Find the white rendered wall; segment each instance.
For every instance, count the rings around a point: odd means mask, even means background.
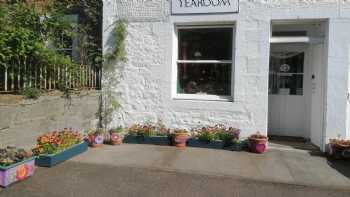
[[[340,132],[345,135],[347,131],[347,110],[346,94],[348,82],[350,24],[348,23],[350,16],[350,1],[322,0],[318,1],[310,0],[241,0],[239,14],[227,14],[174,16],[170,16],[170,2],[166,0],[104,0],[104,46],[105,52],[113,43],[111,42],[113,22],[119,18],[126,18],[129,22],[126,46],[128,61],[124,66],[120,83],[115,85],[114,90],[123,108],[115,113],[115,117],[111,126],[122,125],[129,125],[135,122],[151,120],[156,121],[160,119],[171,127],[192,127],[201,124],[215,124],[220,123],[240,128],[244,131],[241,135],[246,136],[257,131],[267,132],[269,52],[270,45],[269,41],[271,21],[276,20],[317,19],[329,19],[329,47],[327,91],[325,132],[324,137],[334,137]],[[174,25],[179,24],[192,24],[194,23],[234,23],[236,27],[236,38],[234,71],[234,102],[194,101],[174,100],[172,96],[173,66],[173,47]]]

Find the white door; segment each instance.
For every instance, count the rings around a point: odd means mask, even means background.
[[[277,44],[271,46],[270,64],[269,83],[269,134],[273,135],[290,136],[295,136],[307,138],[310,138],[309,125],[309,103],[310,99],[309,95],[307,77],[308,73],[307,56],[307,45],[287,44]]]

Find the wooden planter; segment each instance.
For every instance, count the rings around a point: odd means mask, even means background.
[[[225,146],[225,142],[221,140],[204,141],[203,141],[196,139],[189,139],[187,145],[190,147],[204,148],[217,149],[223,149]]]
[[[250,138],[248,138],[249,148],[251,152],[256,153],[262,154],[263,153],[267,151],[268,145],[268,138],[264,139]]]
[[[2,187],[6,187],[16,182],[21,181],[33,175],[35,168],[35,156],[31,158],[26,160],[12,165],[7,167],[0,167],[0,186]]]
[[[88,147],[87,143],[85,142],[83,142],[61,152],[56,154],[48,155],[41,155],[36,159],[35,163],[37,166],[46,167],[52,167],[69,159],[86,151],[87,151]]]

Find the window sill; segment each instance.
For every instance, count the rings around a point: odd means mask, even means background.
[[[188,100],[205,101],[211,101],[228,102],[233,102],[233,97],[231,96],[226,96],[208,95],[190,94],[177,94],[172,98],[175,100]]]

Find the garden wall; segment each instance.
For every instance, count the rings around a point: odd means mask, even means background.
[[[3,98],[8,96],[0,95],[0,146],[10,145],[14,145],[27,148],[32,147],[35,142],[38,135],[45,133],[49,131],[72,127],[74,129],[81,130],[95,126],[98,121],[98,115],[99,99],[100,93],[97,91],[89,92],[91,91],[71,95],[71,99],[66,99],[61,94],[41,96],[38,100],[25,100],[19,99],[17,102],[14,95],[9,98]]]

